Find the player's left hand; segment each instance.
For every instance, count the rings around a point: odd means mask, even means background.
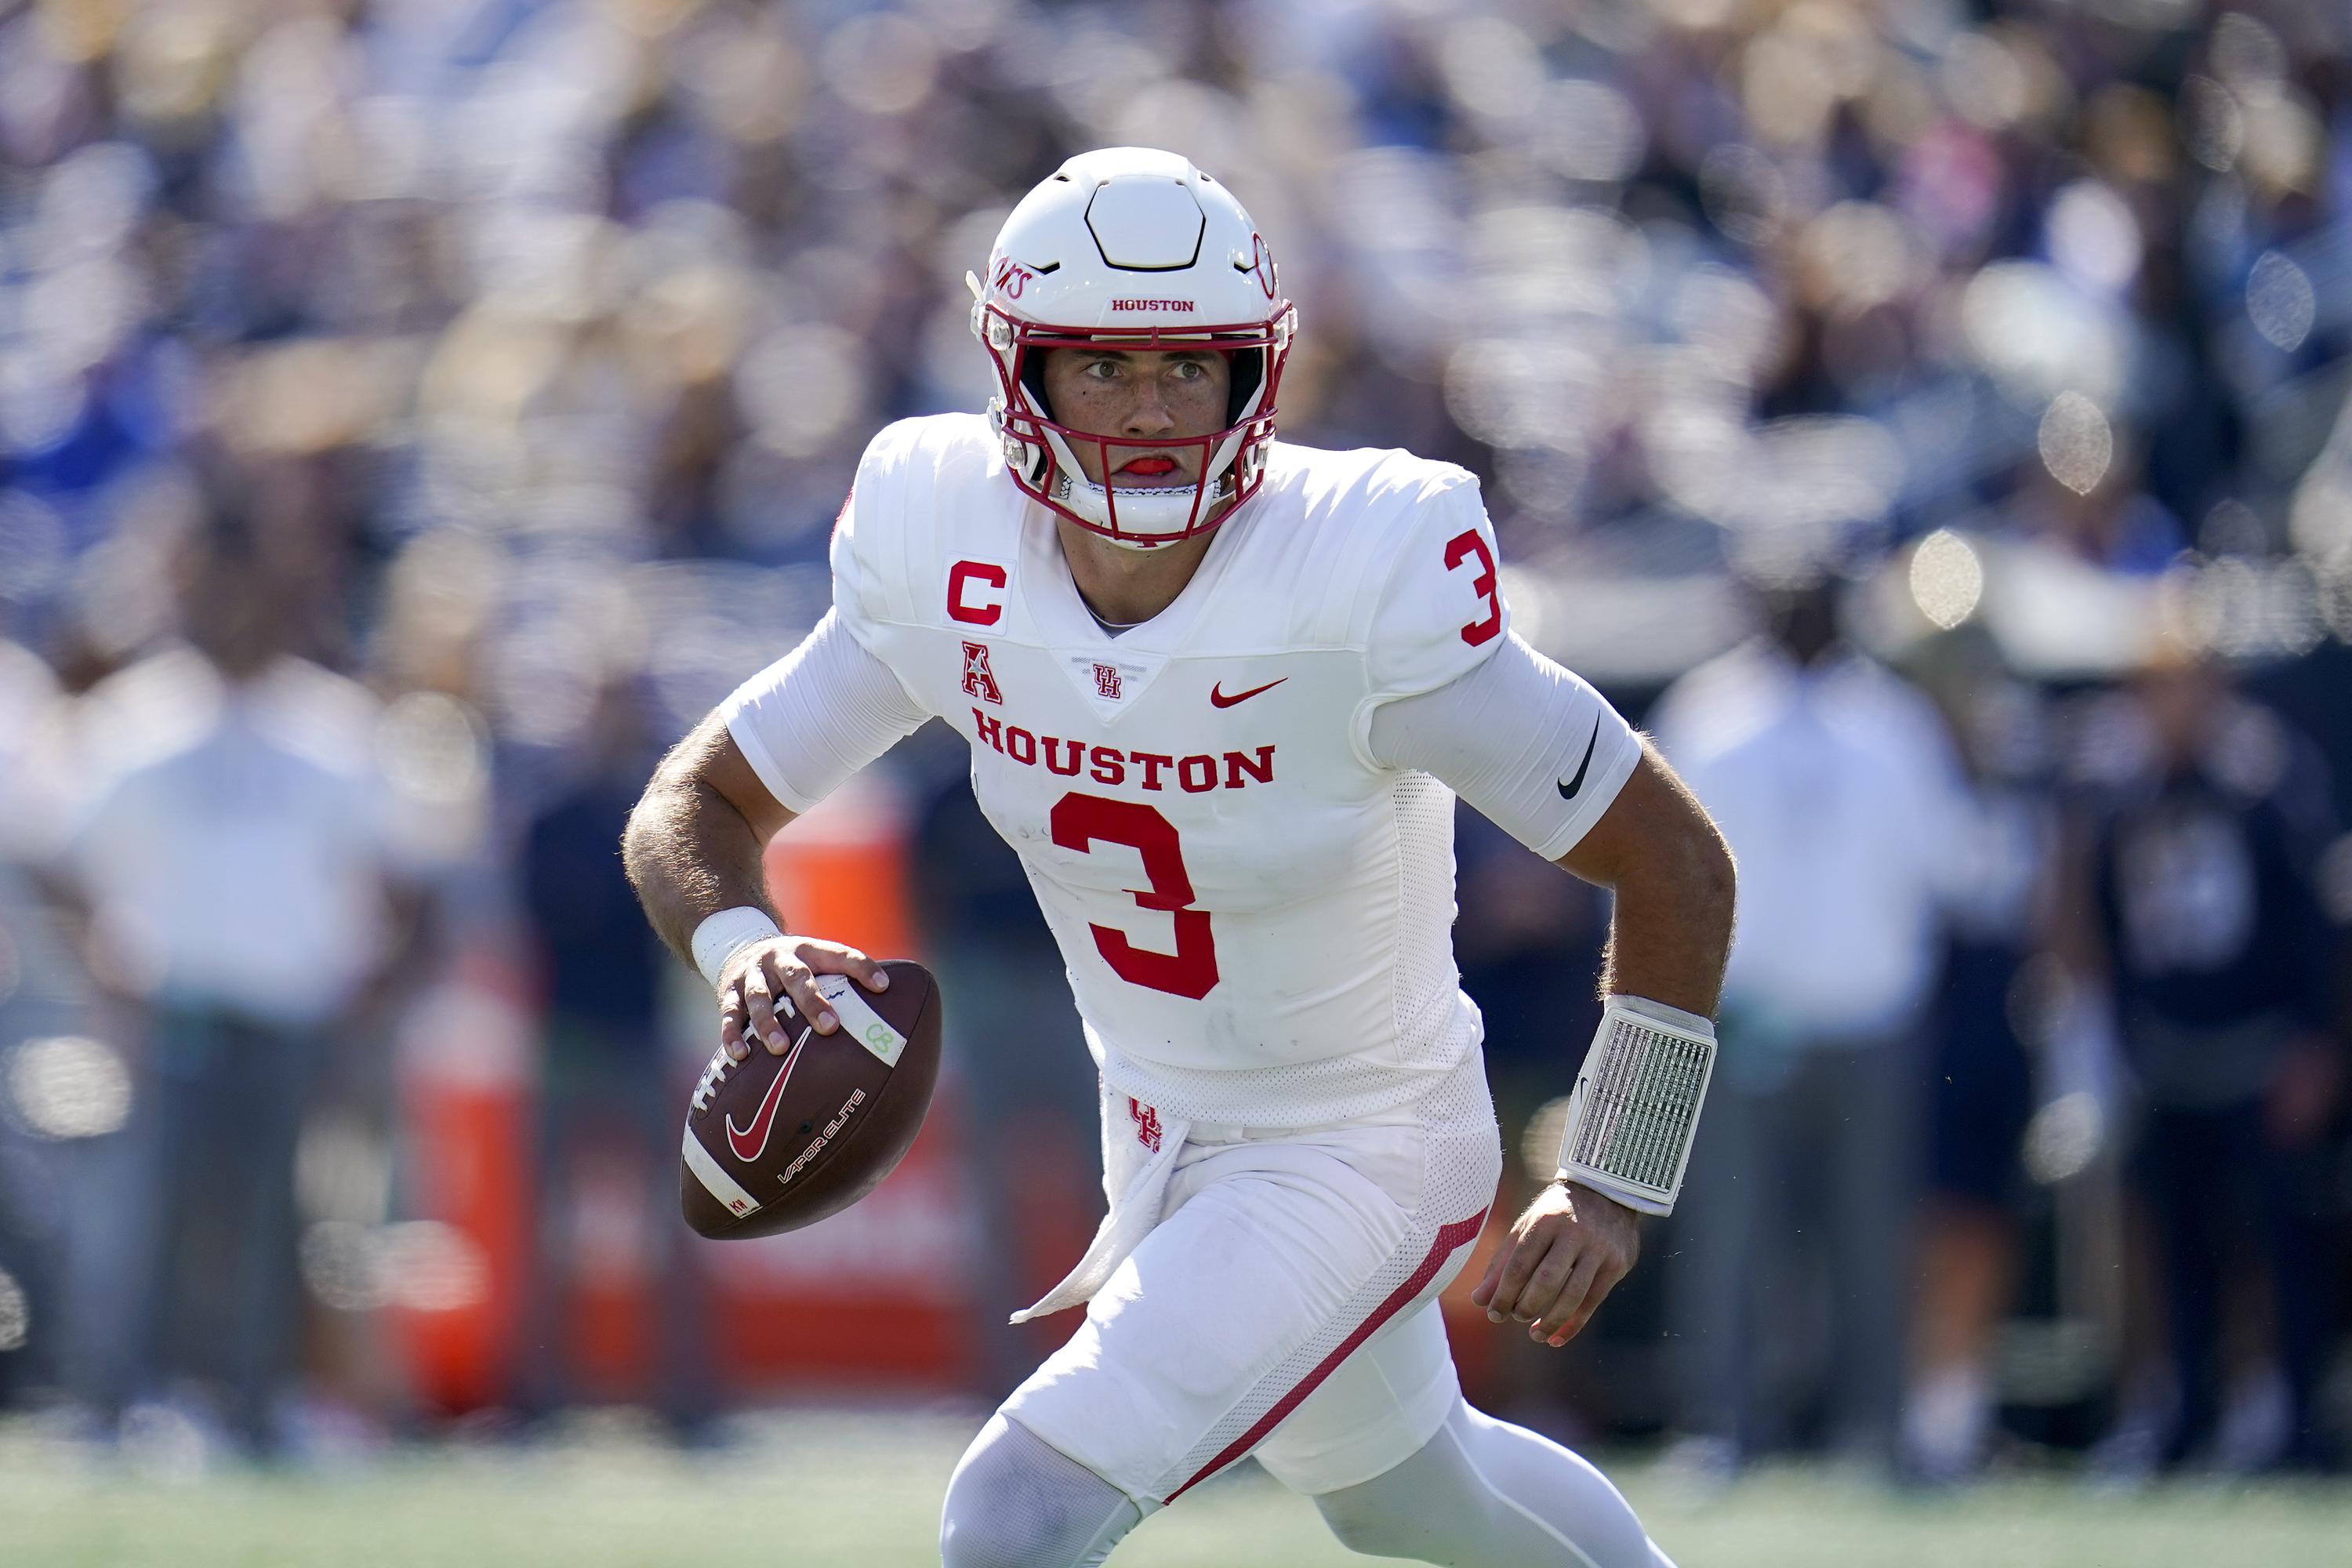
[[[1557,1346],[1563,1345],[1587,1324],[1606,1297],[1633,1268],[1641,1250],[1636,1215],[1630,1209],[1583,1185],[1554,1182],[1543,1190],[1512,1226],[1509,1239],[1496,1253],[1469,1299],[1497,1323],[1507,1319],[1530,1323],[1530,1338]]]

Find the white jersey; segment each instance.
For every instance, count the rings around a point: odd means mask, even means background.
[[[1366,746],[1377,706],[1450,683],[1505,647],[1507,616],[1496,585],[1493,537],[1471,474],[1396,451],[1329,452],[1278,444],[1263,490],[1217,530],[1195,577],[1153,620],[1113,637],[1091,615],[1074,586],[1051,517],[1014,489],[984,419],[952,414],[894,424],[870,445],[833,542],[836,616],[923,711],[945,719],[970,741],[978,804],[1019,856],[1062,950],[1088,1039],[1110,1087],[1177,1118],[1269,1126],[1302,1125],[1370,1114],[1408,1101],[1476,1047],[1481,1026],[1452,962],[1454,793],[1427,773],[1381,765]]]

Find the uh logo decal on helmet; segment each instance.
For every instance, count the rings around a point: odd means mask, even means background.
[[[972,331],[991,353],[1000,387],[988,410],[1014,481],[1024,492],[1081,526],[1133,549],[1159,547],[1208,531],[1258,489],[1275,432],[1276,396],[1297,320],[1267,247],[1237,199],[1181,155],[1149,149],[1117,148],[1074,156],[1019,203],[996,237],[985,282],[967,273],[973,294]],[[1231,390],[1224,427],[1202,437],[1129,440],[1076,431],[1055,420],[1043,391],[1045,350],[1090,347],[1138,351],[1217,350],[1230,359]],[[1200,482],[1171,489],[1116,489],[1089,480],[1074,455],[1074,442],[1094,446],[1107,477],[1121,465],[1115,449],[1198,449]]]

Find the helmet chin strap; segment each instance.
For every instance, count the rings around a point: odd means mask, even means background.
[[[1120,489],[1117,496],[1118,531],[1098,535],[1121,547],[1144,552],[1180,542],[1186,522],[1193,517],[1197,485],[1169,489]],[[1106,489],[1066,468],[1060,470],[1054,498],[1073,510],[1109,527],[1111,518]],[[1213,494],[1206,507],[1213,511],[1220,498]],[[1131,533],[1129,525],[1144,525]]]
[[[1116,531],[1102,535],[1121,547],[1142,551],[1176,542],[1194,519],[1198,484],[1179,487],[1119,489],[1116,497]],[[1056,478],[1053,489],[1054,500],[1106,530],[1114,527],[1112,495],[1108,486],[1088,479],[1060,434],[1047,429],[1044,437],[1053,450]],[[1203,517],[1218,505],[1226,488],[1227,466],[1220,466],[1209,495],[1199,501]]]

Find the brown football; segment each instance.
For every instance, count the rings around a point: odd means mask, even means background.
[[[941,1010],[936,982],[928,971],[911,960],[884,962],[889,984],[874,992],[842,975],[818,975],[818,986],[841,1022],[835,1033],[819,1034],[798,1016],[779,1016],[792,1046],[782,1057],[759,1047],[740,1064],[716,1051],[689,1103],[682,1150],[680,1195],[684,1218],[700,1236],[746,1239],[799,1228],[836,1213],[866,1194],[896,1167],[917,1136],[935,1086],[940,1052]]]

